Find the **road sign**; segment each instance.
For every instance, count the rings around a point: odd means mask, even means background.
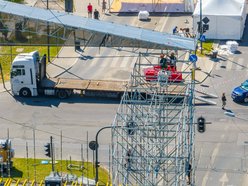
[[[206,40],[206,36],[204,35],[202,35],[199,40],[203,42],[207,41]]]
[[[90,141],[89,146],[90,149],[94,151],[94,149],[95,151],[97,147],[98,149],[98,143],[97,145],[96,141]]]
[[[206,17],[205,17],[202,19],[203,23],[207,24],[210,20]]]
[[[194,62],[196,62],[198,58],[197,57],[196,55],[192,54],[189,56],[189,61]]]

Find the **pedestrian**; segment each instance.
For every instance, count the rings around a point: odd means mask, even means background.
[[[222,109],[225,110],[226,102],[226,97],[224,92],[222,95],[222,99],[221,97],[222,101]]]
[[[183,29],[181,27],[178,32],[178,35],[182,37],[185,37],[185,34]]]
[[[161,54],[160,57],[161,58],[160,61],[160,65],[162,69],[167,69],[167,60],[164,54]]]
[[[99,20],[100,14],[99,16],[99,11],[96,9],[95,8],[94,15],[94,19],[95,19]]]
[[[88,17],[91,18],[92,18],[92,14],[93,8],[90,2],[87,7],[88,13]]]
[[[105,13],[106,9],[106,4],[107,4],[106,0],[103,0],[102,3],[102,13],[106,14]]]
[[[186,174],[187,184],[190,185],[191,183],[191,164],[187,162],[186,163]]]
[[[172,33],[173,31],[173,35],[174,34],[178,33],[178,30],[176,25],[173,29]]]
[[[170,65],[173,69],[174,67],[176,71],[176,61],[177,59],[174,52],[172,52],[169,57],[170,59]]]

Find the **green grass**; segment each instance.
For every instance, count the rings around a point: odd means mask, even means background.
[[[196,56],[201,56],[202,57],[206,55],[204,54],[211,52],[213,44],[213,40],[207,40],[206,42],[202,42],[203,50],[202,55],[200,50],[197,50],[196,54],[198,55]],[[200,45],[200,42],[197,43]]]
[[[24,0],[8,0],[8,1],[16,3],[20,3],[20,4],[24,3]]]
[[[0,49],[0,63],[2,67],[4,78],[5,81],[10,79],[10,72],[11,64],[16,55],[20,53],[33,52],[31,51],[38,50],[41,56],[42,55],[47,53],[47,47],[45,46],[1,46]],[[61,48],[62,47],[50,47],[50,53],[51,59],[56,56]],[[2,82],[2,78],[0,75],[0,82]]]
[[[35,180],[35,167],[36,169],[36,180],[39,184],[43,179],[44,181],[45,177],[49,175],[52,169],[52,168],[51,164],[41,164],[42,159],[36,159],[35,163],[33,159],[28,159],[28,161],[24,158],[14,158],[13,161],[13,168],[11,171],[11,177],[15,180],[21,179],[23,181],[26,179],[31,180],[29,181]],[[78,177],[82,176],[87,177],[91,179],[95,179],[95,169],[93,169],[93,164],[89,162],[84,162],[83,166],[82,166],[82,162],[76,161],[71,161],[72,164],[77,166],[74,167],[84,167],[82,170],[69,170],[67,169],[69,162],[70,161],[63,160],[61,165],[61,161],[58,161],[55,166],[55,171],[59,172],[60,174],[62,170],[63,175],[67,173],[70,174],[74,174],[78,176]],[[109,176],[108,171],[100,166],[99,169],[99,183],[106,185],[106,184],[109,180],[108,181]],[[7,179],[6,177],[5,180]]]

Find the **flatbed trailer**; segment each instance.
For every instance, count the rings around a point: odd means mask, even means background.
[[[82,92],[80,93],[86,96],[94,96],[107,97],[118,98],[126,91],[128,82],[126,81],[122,81],[102,80],[91,80],[81,79],[61,78],[44,78],[41,83],[41,87],[46,90],[65,90],[69,91],[78,90]]]

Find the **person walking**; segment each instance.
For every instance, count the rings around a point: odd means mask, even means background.
[[[175,26],[172,31],[174,33],[172,34],[177,34],[178,33],[178,29],[177,26]]]
[[[107,4],[106,0],[103,0],[102,3],[102,13],[104,13],[105,15],[106,9],[106,4]]]
[[[92,18],[92,14],[93,8],[90,2],[87,7],[88,15],[89,18]]]
[[[166,70],[167,68],[167,59],[164,54],[161,54],[160,57],[160,65],[162,69],[162,70]]]
[[[94,19],[95,19],[99,20],[100,14],[99,16],[99,11],[96,9],[95,8],[94,15]]]
[[[177,59],[174,52],[172,52],[169,57],[170,61],[170,66],[176,70],[176,65]]]
[[[222,109],[225,110],[226,102],[226,97],[224,92],[222,95],[222,99],[221,97],[222,101]]]

